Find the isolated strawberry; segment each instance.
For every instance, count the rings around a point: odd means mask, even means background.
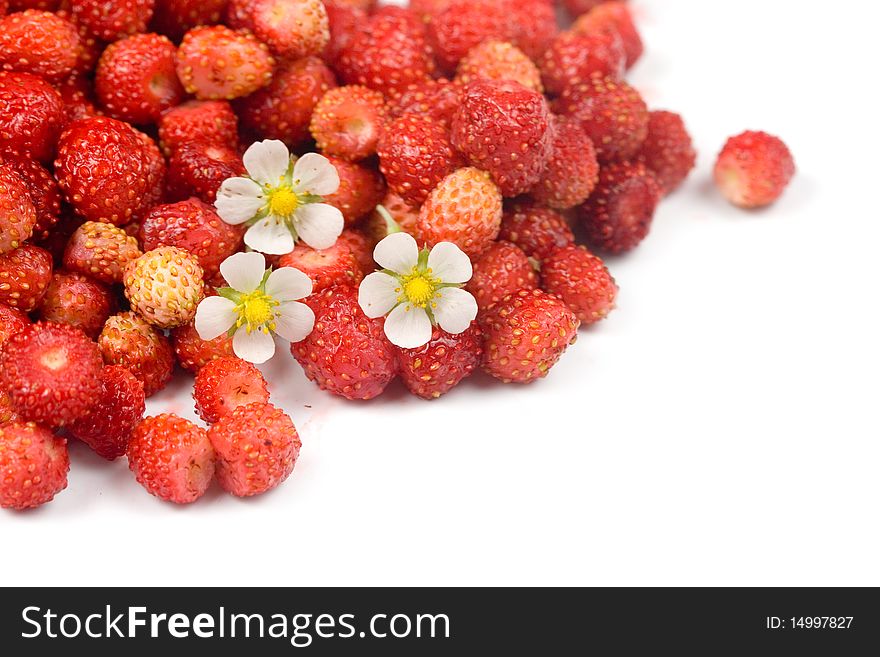
[[[203,25],[213,25],[221,22],[228,0],[156,0],[154,15],[151,25],[154,30],[169,37],[175,41],[179,41],[188,30]]]
[[[65,268],[87,275],[99,281],[109,284],[121,282],[125,266],[142,255],[136,239],[126,234],[124,230],[110,224],[89,221],[83,224],[75,230],[68,242],[63,258]]]
[[[193,393],[196,411],[205,422],[212,424],[231,412],[237,407],[252,403],[266,403],[270,399],[266,381],[260,372],[253,364],[235,357],[226,357],[213,360],[202,367],[196,375]]]
[[[680,115],[665,111],[651,111],[647,137],[638,156],[655,177],[665,194],[669,194],[680,186],[694,167],[696,162],[696,155],[691,138]]]
[[[0,426],[0,507],[19,511],[40,506],[50,501],[67,486],[67,475],[69,468],[69,458],[65,439],[57,437],[49,430],[33,423],[14,422]]]
[[[559,299],[540,290],[523,290],[507,297],[479,317],[484,339],[482,368],[490,375],[506,383],[530,383],[546,376],[570,344],[576,340],[579,323],[573,312]]]
[[[250,28],[259,40],[267,44],[274,54],[281,58],[294,59],[321,54],[328,42],[330,37],[327,13],[321,0],[251,0],[249,11]]]
[[[463,85],[481,78],[496,80],[507,80],[517,82],[529,89],[539,92],[544,92],[540,72],[531,59],[517,47],[506,41],[490,39],[474,46],[460,62],[457,68],[456,81]]]
[[[292,252],[281,257],[278,263],[280,267],[294,267],[309,276],[313,284],[312,295],[335,285],[347,285],[356,287],[363,278],[364,274],[356,257],[349,246],[344,243],[338,242],[328,249],[316,250],[304,244],[298,245]]]
[[[540,60],[541,75],[548,93],[559,94],[568,88],[585,82],[594,75],[619,79],[623,77],[626,67],[626,55],[620,35],[613,31],[602,31],[591,33],[568,31],[560,34],[553,42]]]
[[[357,289],[349,286],[334,286],[310,297],[307,302],[316,315],[315,328],[303,341],[291,344],[291,352],[302,367],[310,380],[314,381],[324,390],[352,400],[369,400],[381,394],[396,374],[395,351],[385,337],[382,320],[368,319],[359,306]]]
[[[61,196],[56,181],[46,168],[38,162],[26,157],[8,157],[5,162],[13,169],[25,186],[36,213],[36,221],[33,227],[33,240],[39,240],[46,239],[59,220],[61,208]],[[0,198],[0,206],[5,202]]]
[[[125,366],[143,384],[145,395],[149,397],[166,386],[173,374],[174,360],[171,346],[166,336],[134,312],[125,312],[109,317],[98,339],[98,344],[106,364]]]
[[[598,181],[599,167],[595,147],[578,122],[562,117],[555,117],[552,141],[552,153],[537,184],[531,190],[531,195],[536,201],[554,209],[565,210],[572,208],[582,203],[590,196]]]
[[[73,422],[68,428],[70,434],[88,445],[101,457],[111,461],[125,455],[133,428],[142,420],[145,409],[145,397],[142,384],[127,368],[113,365],[104,367],[100,375],[101,389],[89,413]]]
[[[214,452],[205,430],[188,421],[173,414],[165,414],[145,418],[134,428],[127,450],[129,465],[137,480],[149,493],[165,501],[181,504],[192,503],[205,493],[213,478],[215,469]]]
[[[451,123],[460,102],[461,85],[444,78],[428,79],[410,84],[396,97],[390,100],[390,112],[392,117],[398,117],[408,113],[432,119],[448,127]]]
[[[439,63],[445,70],[454,70],[462,58],[475,46],[488,39],[510,40],[516,33],[517,28],[514,22],[517,17],[515,13],[511,12],[509,3],[496,0],[451,0],[447,5],[432,17],[428,25],[428,35]]]
[[[175,355],[180,366],[193,373],[197,372],[208,363],[216,359],[233,356],[232,340],[228,335],[224,334],[210,341],[205,341],[200,337],[193,324],[189,323],[171,330],[171,335]]]
[[[58,138],[65,120],[65,111],[63,99],[57,91],[40,77],[27,73],[0,71],[0,153],[34,158],[41,162],[47,162],[52,158]]]
[[[476,299],[480,312],[483,312],[509,295],[522,290],[530,290],[538,288],[538,277],[533,266],[528,257],[520,248],[510,242],[498,241],[493,244],[480,258],[473,263],[473,276],[465,287]]]
[[[627,68],[631,68],[642,56],[644,48],[641,38],[633,20],[630,10],[626,3],[621,1],[601,2],[586,14],[579,17],[572,26],[572,30],[589,34],[604,31],[613,31],[620,35],[623,43],[627,61]]]
[[[7,253],[21,246],[32,235],[37,218],[37,214],[27,187],[15,169],[7,164],[0,164],[0,254]]]
[[[737,206],[749,209],[763,207],[773,203],[780,197],[795,174],[795,164],[790,151],[783,141],[776,137],[763,132],[748,131],[728,140],[718,157],[714,171],[715,182],[727,200]]]
[[[202,140],[195,140],[179,145],[170,157],[167,175],[167,192],[169,201],[182,201],[194,196],[206,203],[213,204],[220,185],[228,178],[246,174],[239,151],[229,146]]]
[[[79,273],[71,272],[55,271],[38,310],[39,317],[43,320],[71,326],[81,330],[92,339],[97,338],[109,316],[115,312],[117,306],[116,297],[108,287],[101,283]]]
[[[369,88],[357,85],[350,85],[331,89],[324,95],[314,108],[310,125],[310,132],[317,145],[325,155],[330,155],[352,161],[357,161],[374,154],[387,117],[387,108],[382,94]]]
[[[36,309],[45,294],[52,277],[53,262],[52,255],[44,249],[30,244],[26,244],[10,252],[0,255],[0,303],[16,308],[24,312],[30,312]]]
[[[421,347],[413,349],[396,349],[400,377],[411,393],[427,400],[438,398],[453,389],[464,379],[471,375],[480,364],[482,353],[481,331],[477,323],[473,322],[467,330],[458,334],[449,334],[438,327],[434,328],[430,342]]]
[[[79,37],[76,27],[69,21],[53,13],[31,9],[20,12],[12,13],[0,19],[0,69],[29,73],[41,76],[50,83],[58,83],[71,74],[76,64],[76,55],[79,44]]]
[[[301,441],[291,418],[279,409],[268,403],[253,403],[238,407],[209,428],[208,436],[216,455],[216,474],[218,482],[224,490],[240,498],[264,493],[283,483],[292,473],[301,448]]]
[[[386,185],[384,179],[377,171],[362,163],[354,163],[330,156],[329,160],[336,169],[340,179],[340,186],[337,192],[324,198],[327,203],[337,208],[342,212],[346,226],[351,226],[371,212],[384,197],[386,192]]]
[[[516,245],[528,256],[540,261],[558,248],[574,244],[574,235],[565,218],[557,212],[527,200],[520,200],[506,204],[498,238]]]
[[[614,307],[618,288],[613,278],[602,260],[582,246],[571,245],[557,250],[543,260],[541,271],[542,289],[559,297],[577,316],[583,327],[604,319]]]
[[[127,265],[123,275],[125,294],[131,305],[132,309],[153,325],[163,329],[173,328],[190,322],[194,317],[199,303],[204,297],[203,270],[197,257],[188,251],[172,246],[163,246],[149,251]]]
[[[488,174],[473,167],[459,169],[443,179],[431,193],[421,208],[416,231],[418,239],[431,246],[444,241],[453,242],[473,259],[487,249],[498,235],[502,213],[502,199],[500,191]]]
[[[17,309],[0,303],[0,348],[5,341],[13,335],[21,332],[31,324],[30,320],[25,313]]]

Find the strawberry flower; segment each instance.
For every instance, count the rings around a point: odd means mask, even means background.
[[[383,239],[375,248],[374,260],[385,269],[366,276],[359,287],[359,304],[366,315],[372,319],[388,315],[384,324],[385,334],[392,343],[401,348],[417,348],[431,341],[433,325],[439,325],[446,333],[457,334],[464,332],[477,315],[477,303],[473,296],[460,287],[472,278],[473,271],[469,257],[457,246],[448,242],[439,243],[431,249],[419,249],[415,239],[407,233],[396,232]]]
[[[310,153],[298,158],[292,157],[284,143],[278,140],[267,140],[253,143],[243,155],[243,163],[249,176],[229,178],[221,184],[215,203],[218,214],[226,223],[234,225],[245,224],[250,226],[244,237],[245,244],[253,250],[275,255],[289,254],[299,239],[315,249],[325,249],[334,245],[344,226],[343,214],[336,208],[323,202],[325,196],[335,193],[340,185],[339,175],[334,166],[322,155]]]
[[[308,306],[297,301],[311,295],[312,283],[308,276],[296,268],[283,267],[276,270],[266,269],[265,257],[260,252],[236,253],[221,263],[220,271],[229,286],[217,289],[219,296],[207,297],[198,306],[195,318],[195,328],[202,340],[211,340],[226,333],[233,337],[233,352],[241,359],[257,364],[264,363],[275,354],[274,333],[291,342],[299,342],[309,335],[314,327],[315,315]]]

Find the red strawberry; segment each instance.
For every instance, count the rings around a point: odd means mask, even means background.
[[[347,246],[354,256],[362,273],[370,273],[375,270],[376,264],[373,259],[373,252],[375,244],[365,233],[357,229],[344,229],[337,240],[337,244]]]
[[[0,367],[3,383],[10,392],[15,409],[27,419],[51,426],[61,426],[68,424],[87,413],[100,389],[99,377],[102,366],[101,355],[96,344],[81,331],[67,325],[39,322],[10,337],[5,343],[0,358]]]
[[[539,181],[531,190],[532,197],[540,203],[559,210],[566,210],[581,204],[589,197],[598,181],[599,165],[593,143],[578,123],[559,116],[555,122],[552,146],[553,153],[546,166]]]
[[[366,86],[392,97],[410,85],[432,77],[435,68],[424,25],[412,11],[398,7],[384,7],[373,15],[353,33],[348,42],[343,48],[336,63],[336,69],[344,83]]]
[[[32,423],[13,422],[0,428],[0,507],[19,511],[40,506],[50,501],[67,486],[67,474],[69,470],[69,458],[65,439],[58,438],[49,430]]]
[[[191,30],[184,36],[177,53],[177,74],[187,92],[194,94],[200,99],[231,99],[245,96],[269,84],[275,62],[266,45],[247,33],[237,33],[222,25],[206,27],[198,27]]]
[[[572,245],[555,251],[543,261],[541,271],[542,286],[544,290],[561,298],[565,303],[577,316],[583,326],[589,325],[604,319],[613,308],[618,291],[618,287],[601,259],[588,251],[585,247]]]
[[[31,324],[27,315],[23,312],[17,309],[0,303],[0,347],[13,335],[21,332]]]
[[[196,375],[193,396],[196,403],[196,412],[206,423],[213,424],[238,407],[252,403],[267,403],[269,399],[267,384],[262,374],[253,364],[234,357],[224,357],[212,361],[204,365]]]
[[[315,56],[297,60],[282,62],[275,71],[271,84],[238,101],[236,107],[243,125],[254,131],[265,139],[280,139],[292,147],[310,138],[309,125],[315,106],[328,90],[336,86],[335,75],[329,67]]]
[[[158,133],[163,152],[170,156],[180,145],[195,141],[225,146],[233,150],[238,149],[238,120],[229,103],[223,100],[211,101],[192,100],[167,110],[159,118]]]
[[[16,422],[21,422],[22,419],[13,406],[11,398],[9,394],[6,390],[0,389],[0,428],[6,425]]]
[[[59,93],[41,78],[31,74],[0,71],[0,152],[26,157],[31,157],[41,162],[50,160],[54,152],[56,143],[65,119],[64,103]]]
[[[155,10],[152,25],[155,30],[178,42],[189,29],[204,25],[212,25],[221,22],[228,0],[156,0]]]
[[[71,326],[81,330],[92,339],[97,338],[109,316],[116,311],[116,298],[108,287],[81,274],[58,271],[53,274],[52,280],[40,305],[39,316],[42,320]]]
[[[295,59],[315,55],[320,55],[329,41],[330,36],[327,13],[321,0],[252,0],[249,10],[251,28],[256,37],[268,45],[272,52],[282,58]]]
[[[528,0],[508,2],[508,10],[511,14],[511,19],[514,26],[514,34],[512,40],[530,59],[537,62],[553,41],[559,30],[557,23],[556,8],[553,0]]]
[[[187,199],[194,195],[204,202],[210,204],[214,203],[217,191],[223,182],[228,178],[242,175],[246,173],[241,157],[237,150],[225,145],[198,140],[181,144],[170,157],[167,176],[167,192],[170,201],[179,201]]]
[[[338,157],[351,161],[357,161],[374,154],[387,117],[387,109],[382,94],[362,86],[353,85],[340,87],[329,90],[315,106],[310,125],[310,131],[318,146],[324,154]]]
[[[544,92],[540,73],[535,65],[520,49],[508,42],[497,40],[487,40],[473,47],[457,66],[456,82],[465,85],[477,79],[507,80],[517,82],[527,88],[539,92]]]
[[[74,69],[74,73],[84,74],[88,74],[94,71],[105,44],[91,33],[87,25],[85,25],[74,19],[72,11],[68,9],[59,9],[56,13],[74,24],[77,30],[79,38],[79,45],[76,51],[76,63]],[[70,5],[69,0],[65,0],[65,5]]]
[[[125,366],[143,384],[145,395],[149,397],[166,386],[173,374],[174,360],[171,346],[165,335],[132,311],[111,316],[106,323],[97,341],[106,364]]]
[[[604,2],[598,5],[588,13],[578,18],[571,30],[587,33],[593,33],[603,31],[616,31],[622,39],[627,60],[627,68],[632,67],[642,56],[644,48],[641,38],[635,25],[628,7],[625,2],[618,1],[614,2]]]
[[[518,246],[528,256],[541,261],[558,248],[567,246],[574,243],[574,235],[565,218],[557,212],[527,201],[517,201],[506,206],[499,234],[499,239],[508,241]]]
[[[439,63],[447,70],[454,70],[462,58],[475,46],[488,39],[510,40],[516,33],[518,28],[514,23],[518,15],[510,11],[510,4],[496,0],[451,0],[445,8],[433,16],[428,26],[428,34]]]
[[[458,170],[443,179],[431,193],[421,209],[416,231],[419,240],[432,246],[440,242],[448,241],[457,245],[471,258],[478,256],[487,249],[498,235],[502,213],[502,198],[498,187],[493,183],[488,174],[475,168],[467,167]]]
[[[228,257],[237,251],[243,236],[241,227],[230,225],[221,220],[212,207],[193,197],[189,200],[171,204],[154,206],[146,216],[140,228],[140,241],[145,252],[164,246],[174,246],[188,251],[196,256],[204,271],[204,277],[210,279],[219,271],[220,264]]]
[[[0,69],[36,74],[53,83],[59,82],[70,75],[76,64],[79,39],[76,27],[70,22],[52,13],[30,9],[18,13],[12,13],[0,20]]]
[[[515,82],[487,80],[477,80],[469,85],[463,93],[462,102],[452,122],[452,144],[467,157],[472,165],[490,173],[504,196],[512,197],[526,192],[537,183],[552,152],[552,132],[550,128],[551,115],[545,99],[540,93],[529,90]]]
[[[356,287],[363,278],[363,272],[357,258],[347,244],[338,242],[331,247],[323,250],[316,250],[304,244],[298,245],[292,252],[281,257],[279,261],[279,266],[296,268],[308,275],[313,284],[312,295],[335,285],[347,285]]]
[[[459,334],[452,335],[435,326],[430,343],[415,349],[396,349],[400,376],[402,380],[411,393],[427,400],[436,399],[450,391],[473,372],[480,364],[482,353],[481,331],[477,323],[473,322],[467,330]]]
[[[558,100],[557,110],[578,122],[595,145],[600,163],[631,159],[637,155],[648,134],[649,113],[646,105],[640,94],[625,82],[594,76],[582,84],[569,87]]]
[[[292,473],[301,448],[301,441],[290,417],[272,405],[264,402],[240,406],[211,426],[208,435],[216,454],[217,462],[216,473],[218,482],[224,490],[240,498],[264,493],[283,483]]]
[[[763,207],[773,203],[780,197],[795,174],[795,164],[790,151],[783,141],[776,137],[763,132],[754,132],[748,131],[728,140],[718,157],[714,172],[716,184],[727,200],[738,206],[749,209]]]
[[[155,0],[70,0],[70,5],[73,18],[75,22],[86,27],[91,34],[104,41],[111,42],[129,35],[145,31],[154,11]]]
[[[386,186],[383,177],[376,171],[360,163],[352,163],[331,156],[327,157],[336,169],[340,178],[340,187],[336,193],[325,197],[325,201],[342,211],[346,226],[350,226],[368,214],[381,202],[386,192]]]
[[[98,111],[95,105],[91,79],[87,77],[82,73],[74,72],[62,82],[56,85],[56,89],[61,96],[64,106],[64,127],[75,120],[97,116]]]
[[[528,257],[520,248],[509,242],[500,241],[493,244],[473,265],[473,276],[465,287],[476,299],[480,312],[484,312],[490,307],[504,298],[521,290],[530,290],[538,288],[538,277]]]
[[[178,363],[185,369],[193,373],[197,372],[208,363],[216,359],[233,356],[232,339],[227,335],[222,335],[210,341],[206,341],[201,338],[192,323],[171,330],[174,350]]]
[[[570,31],[559,35],[544,54],[540,62],[542,78],[548,93],[559,94],[566,89],[583,83],[595,75],[620,79],[624,76],[626,66],[626,56],[621,38],[615,31],[602,31],[588,34]]]
[[[15,169],[7,164],[0,164],[0,254],[5,254],[19,247],[30,238],[33,232],[37,217],[36,211],[27,187]]]
[[[384,335],[382,320],[368,319],[359,306],[357,288],[336,285],[308,298],[308,303],[316,315],[315,330],[301,342],[291,344],[291,352],[303,368],[308,378],[325,390],[352,400],[369,400],[381,394],[396,374],[395,351]]]
[[[681,185],[695,165],[696,155],[691,138],[681,117],[675,113],[663,111],[652,111],[650,117],[647,138],[638,157],[652,173],[667,195]]]
[[[324,5],[327,13],[329,26],[329,40],[322,57],[330,64],[336,63],[342,50],[346,47],[359,26],[367,21],[367,14],[365,10],[343,1],[337,0],[325,0]]]
[[[615,255],[634,249],[648,234],[656,208],[662,196],[662,188],[642,163],[617,163],[602,168],[597,188],[580,210],[589,243],[596,248]]]
[[[506,383],[530,383],[546,376],[570,344],[576,340],[579,323],[573,312],[559,299],[540,290],[522,290],[497,303],[479,318],[484,335],[483,369],[490,375]]]
[[[61,196],[55,179],[41,164],[29,158],[9,158],[6,163],[13,168],[25,186],[36,212],[36,222],[33,228],[33,238],[37,240],[46,239],[59,219],[61,205]],[[0,198],[0,206],[4,202]]]
[[[39,305],[50,283],[52,275],[53,259],[48,251],[30,244],[26,244],[16,250],[0,255],[0,303],[16,308],[24,312],[31,312]]]
[[[71,435],[85,443],[103,458],[112,461],[125,454],[134,428],[142,419],[145,411],[145,397],[142,384],[127,368],[119,366],[105,366],[100,375],[101,391],[89,413],[71,424],[68,429]]]
[[[177,77],[174,61],[176,49],[167,37],[155,34],[139,34],[112,43],[104,51],[98,63],[95,82],[96,93],[101,104],[107,113],[114,118],[138,124],[157,123],[163,111],[178,104],[184,96],[184,91]]]
[[[135,238],[129,236],[120,228],[101,222],[84,222],[71,236],[63,256],[64,265],[67,269],[87,275],[99,281],[109,284],[121,282],[126,265],[142,255]]]
[[[163,414],[158,416],[145,418],[134,428],[127,450],[129,465],[137,480],[149,493],[163,500],[180,504],[192,503],[204,494],[212,481],[215,469],[214,452],[205,430],[184,419],[172,414]]]
[[[461,158],[453,147],[448,128],[428,117],[409,114],[395,119],[389,123],[379,142],[378,151],[380,166],[390,189],[411,206],[419,206],[425,201],[432,190],[447,176],[463,165]]]
[[[145,194],[141,207],[133,216],[133,220],[140,220],[144,212],[152,206],[162,201],[164,193],[166,170],[166,162],[157,144],[146,134],[135,130],[143,148],[143,152],[145,163],[145,183],[146,187]]]
[[[407,114],[413,114],[432,119],[446,126],[450,125],[460,102],[461,86],[444,78],[436,79],[428,79],[408,85],[399,96],[392,99],[390,107],[392,117],[397,117]]]

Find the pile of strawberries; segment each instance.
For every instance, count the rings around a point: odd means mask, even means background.
[[[680,115],[651,110],[623,76],[642,57],[643,45],[626,2],[565,0],[574,23],[562,31],[553,0],[411,0],[409,8],[381,6],[367,0],[0,0],[0,506],[20,510],[44,504],[67,486],[67,437],[81,440],[110,461],[126,454],[132,471],[149,493],[177,503],[194,502],[215,479],[227,492],[244,497],[269,491],[291,474],[301,445],[291,418],[270,404],[267,384],[256,367],[234,357],[230,336],[202,341],[192,323],[197,304],[224,284],[219,264],[242,248],[243,228],[222,222],[212,204],[223,180],[243,174],[242,150],[257,139],[281,139],[296,153],[319,151],[336,166],[342,185],[326,202],[342,210],[346,227],[335,246],[319,252],[303,244],[271,264],[299,268],[313,281],[314,331],[290,350],[309,378],[333,394],[363,401],[379,395],[397,376],[416,396],[438,398],[479,368],[502,382],[528,383],[545,376],[584,327],[605,318],[614,306],[618,288],[599,255],[630,252],[646,238],[659,202],[682,183],[695,164],[695,151]],[[452,241],[472,259],[474,274],[466,289],[478,300],[478,319],[457,336],[436,327],[430,343],[418,349],[398,349],[384,337],[381,319],[368,319],[358,305],[358,283],[375,268],[372,249],[389,231],[388,217],[426,246]],[[715,178],[726,197],[745,208],[765,205],[777,199],[795,171],[783,142],[761,132],[731,139],[718,161]],[[209,430],[170,414],[144,419],[145,398],[165,387],[177,365],[194,374],[196,408]]]

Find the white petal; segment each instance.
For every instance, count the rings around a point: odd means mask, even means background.
[[[243,163],[251,178],[263,185],[277,185],[286,174],[290,161],[290,154],[285,144],[278,140],[267,140],[253,143],[245,152],[243,156]]]
[[[236,356],[242,359],[255,364],[262,364],[269,360],[275,353],[275,343],[272,335],[259,330],[255,330],[250,333],[247,332],[247,327],[243,326],[236,331],[233,338],[233,350]]]
[[[435,295],[433,311],[435,318],[442,329],[451,334],[457,334],[465,332],[477,315],[478,307],[475,299],[471,294],[460,288],[443,288]]]
[[[291,267],[282,267],[272,272],[268,278],[265,289],[266,293],[276,301],[283,302],[292,301],[305,298],[312,293],[313,285],[311,279],[304,273],[298,269]]]
[[[314,330],[315,316],[311,308],[304,303],[289,301],[279,306],[275,332],[280,336],[292,342],[298,342],[306,338]]]
[[[344,219],[341,211],[331,205],[319,203],[301,205],[295,212],[293,222],[300,239],[308,245],[315,249],[326,249],[333,246],[344,228]]]
[[[387,338],[395,345],[402,348],[416,348],[422,346],[430,341],[433,331],[430,319],[424,309],[406,303],[397,306],[388,316],[385,321],[384,328]]]
[[[472,264],[468,256],[455,244],[448,242],[440,242],[433,247],[429,255],[427,265],[432,271],[432,275],[445,283],[461,284],[469,281],[473,274]]]
[[[234,302],[223,297],[213,296],[204,299],[197,308],[194,322],[196,330],[202,340],[211,340],[227,332],[234,324],[237,318]]]
[[[374,260],[383,268],[402,274],[408,274],[418,264],[419,250],[415,239],[407,233],[399,232],[387,236],[377,244],[374,250]]]
[[[315,195],[324,196],[336,193],[340,185],[340,180],[337,170],[326,157],[315,153],[308,153],[299,158],[295,164],[293,172],[293,180],[294,188],[297,193],[310,193]]]
[[[365,277],[360,285],[358,298],[360,307],[369,318],[378,318],[386,315],[399,303],[400,291],[400,283],[398,279],[383,272],[375,272]]]
[[[237,225],[254,218],[265,203],[260,186],[249,178],[235,177],[224,180],[217,193],[215,205],[218,214],[224,222],[233,225]]]
[[[293,251],[295,244],[293,236],[285,223],[272,214],[250,227],[245,234],[244,241],[247,246],[256,251],[272,255],[284,255]]]
[[[227,258],[220,266],[220,272],[228,285],[237,291],[247,293],[256,289],[260,284],[265,273],[266,265],[265,257],[261,253],[250,252],[246,253],[237,253]]]

